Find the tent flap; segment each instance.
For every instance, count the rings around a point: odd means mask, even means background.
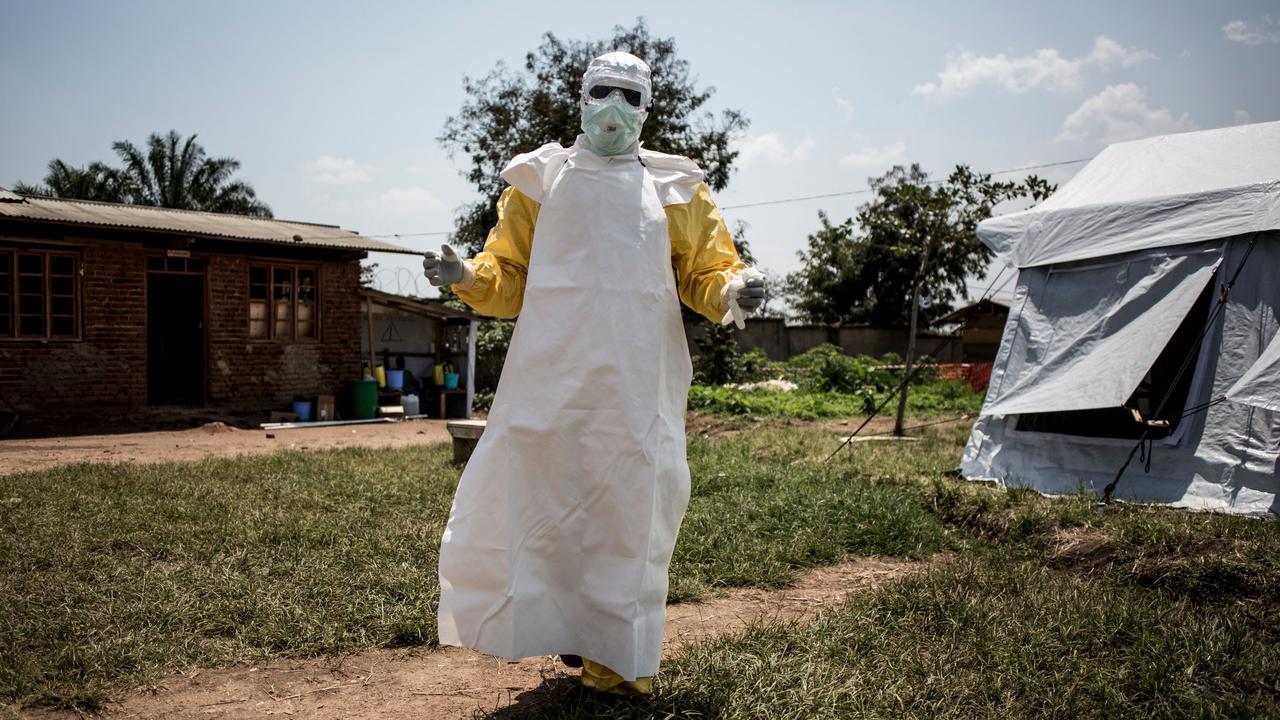
[[[1256,361],[1226,393],[1226,397],[1232,401],[1274,411],[1280,411],[1280,333],[1277,333]]]
[[[1017,325],[1006,332],[1004,370],[998,385],[991,388],[981,414],[994,415],[1080,410],[1120,406],[1130,397],[1195,303],[1221,261],[1221,247],[1175,252],[1145,253],[1119,261],[1083,266],[1036,268],[1022,271],[1018,292],[1021,299],[1009,321]]]

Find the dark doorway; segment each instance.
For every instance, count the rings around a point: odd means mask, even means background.
[[[152,405],[202,405],[204,401],[204,360],[205,356],[204,309],[204,275],[149,272],[147,278],[147,369],[148,403]]]

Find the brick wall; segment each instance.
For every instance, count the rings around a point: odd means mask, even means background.
[[[146,355],[145,258],[141,246],[126,244],[103,244],[82,247],[82,341],[0,341],[0,409],[11,409],[26,417],[75,415],[146,404]]]
[[[357,261],[323,263],[320,273],[320,337],[319,341],[250,340],[248,334],[249,259],[236,256],[215,256],[210,259],[208,270],[210,298],[209,357],[209,401],[211,405],[232,404],[242,407],[278,407],[285,410],[293,396],[335,393],[341,389],[345,379],[358,377],[360,366],[360,315],[362,304],[359,293],[359,265]]]
[[[36,421],[44,431],[56,432],[60,420],[125,417],[147,407],[146,250],[140,243],[87,242],[81,246],[82,341],[0,341],[0,411],[17,411],[26,421]],[[206,287],[208,314],[206,387],[209,407],[241,410],[286,408],[294,394],[311,395],[341,391],[345,379],[358,376],[360,365],[360,319],[363,308],[359,292],[359,261],[305,261],[320,266],[320,338],[314,341],[252,340],[248,338],[249,259],[241,255],[218,253],[207,256]]]

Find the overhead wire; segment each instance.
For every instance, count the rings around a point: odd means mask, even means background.
[[[874,188],[864,188],[862,189],[797,197],[721,206],[720,210],[730,210],[807,201],[864,194],[874,192]],[[1093,159],[1092,157],[1053,162],[992,171],[987,175],[1000,175],[1083,163]],[[359,233],[363,237],[374,239],[397,239],[409,237],[445,236],[451,235],[454,231],[429,231],[425,232],[372,234]],[[331,239],[331,236],[317,237],[298,236],[303,240]],[[942,184],[946,180],[931,180],[924,183],[930,185]]]
[[[722,206],[721,210],[729,210],[772,205],[863,194],[874,192],[875,188],[863,188],[856,190],[763,201]],[[986,174],[997,175],[1083,163],[1093,159],[1093,156],[1086,158],[1033,165],[994,171]],[[945,180],[938,179],[927,181],[923,184],[932,185],[943,184]]]

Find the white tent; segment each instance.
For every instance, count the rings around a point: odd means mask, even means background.
[[[966,477],[1031,487],[1048,494],[1103,493],[1145,432],[1148,439],[1117,485],[1114,497],[1243,514],[1280,514],[1277,462],[1280,439],[1280,121],[1146,139],[1109,146],[1048,200],[1033,209],[987,220],[978,227],[981,239],[1018,269],[1018,281],[984,406],[965,450],[961,470]],[[1222,304],[1223,287],[1235,279]]]

